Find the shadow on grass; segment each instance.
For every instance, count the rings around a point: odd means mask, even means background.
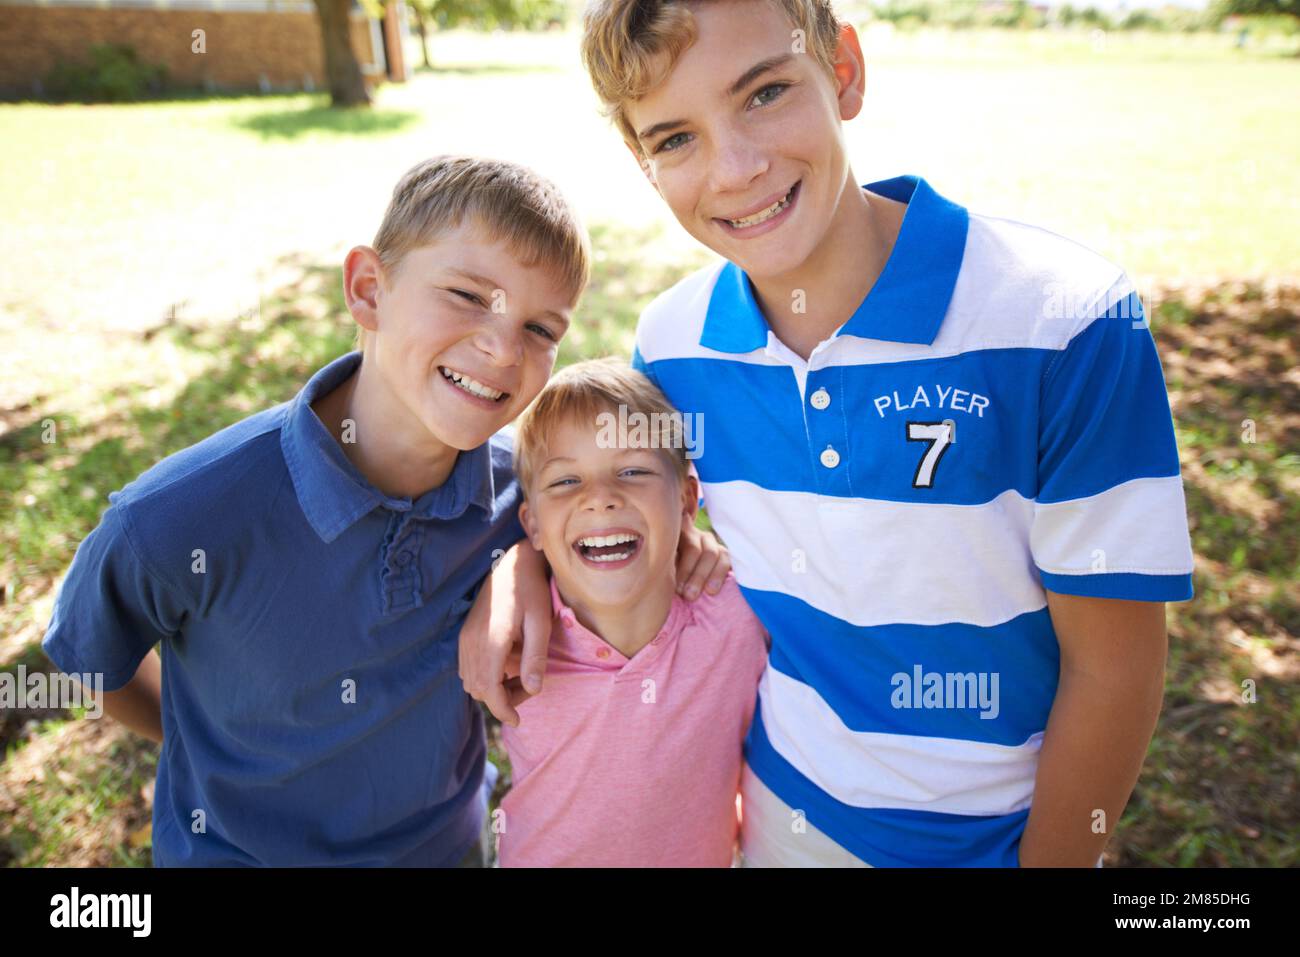
[[[418,112],[373,107],[347,108],[334,108],[327,105],[315,105],[305,109],[275,109],[232,120],[232,126],[253,133],[267,140],[297,138],[305,135],[324,133],[346,137],[391,134],[418,124],[423,119]]]
[[[535,64],[483,63],[442,65],[436,64],[432,66],[419,65],[412,70],[415,75],[435,77],[441,75],[468,76],[473,77],[499,75],[519,75],[537,73],[562,73],[566,71],[560,66],[552,64]]]

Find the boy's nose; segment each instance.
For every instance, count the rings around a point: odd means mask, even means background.
[[[478,347],[489,356],[495,365],[505,367],[521,364],[524,350],[522,337],[517,331],[504,328],[505,322],[491,328],[482,330],[475,339]]]
[[[622,507],[625,501],[617,489],[602,483],[592,483],[588,488],[586,498],[583,505],[587,510],[598,511],[616,510]]]
[[[767,171],[769,167],[766,151],[759,149],[748,137],[732,132],[719,139],[710,164],[711,187],[718,192],[735,192],[747,189]]]

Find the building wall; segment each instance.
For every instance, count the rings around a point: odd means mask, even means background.
[[[258,4],[265,9],[225,10],[59,4],[43,5],[0,0],[0,96],[33,96],[38,81],[60,61],[88,62],[90,46],[103,43],[124,43],[133,47],[142,61],[166,65],[170,81],[178,85],[223,90],[254,90],[266,87],[276,90],[322,89],[326,87],[321,32],[313,4],[300,2]],[[368,18],[354,10],[351,38],[368,85],[382,78],[373,72],[372,31]],[[205,30],[206,53],[193,53],[193,30]]]

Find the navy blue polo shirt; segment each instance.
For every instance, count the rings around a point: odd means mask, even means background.
[[[155,865],[345,865],[444,866],[459,862],[480,832],[495,772],[487,762],[482,714],[457,677],[458,629],[494,556],[524,536],[516,515],[519,498],[506,434],[460,456],[445,484],[413,500],[387,497],[359,474],[310,407],[312,402],[344,381],[361,362],[354,352],[319,370],[294,400],[246,419],[164,460],[110,498],[100,525],[82,542],[59,593],[43,649],[59,668],[70,673],[102,673],[105,690],[121,689],[153,646],[161,643],[164,743],[159,764],[152,821]]]

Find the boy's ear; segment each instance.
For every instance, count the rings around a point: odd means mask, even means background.
[[[357,246],[349,251],[345,260],[343,274],[343,290],[347,306],[357,324],[365,330],[377,331],[379,327],[378,302],[385,283],[383,267],[375,250],[368,246]]]
[[[693,468],[682,483],[683,505],[683,529],[693,526],[699,509],[700,490],[699,481]]]
[[[624,145],[630,152],[648,181],[655,190],[659,193],[659,188],[652,172],[648,158],[641,152],[637,146],[624,139]]]
[[[834,72],[841,119],[846,121],[855,118],[862,109],[865,89],[865,61],[856,31],[851,24],[846,23],[842,25],[837,45]]]
[[[537,551],[542,551],[540,533],[535,516],[529,508],[527,500],[523,500],[520,505],[518,511],[518,517],[533,548]]]

